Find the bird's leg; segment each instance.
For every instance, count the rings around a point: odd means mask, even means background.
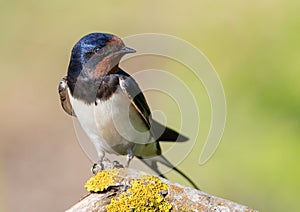
[[[101,171],[104,170],[104,166],[103,161],[105,154],[103,151],[99,151],[98,154],[99,160],[95,163],[93,165],[91,169],[92,173],[95,174],[96,174]]]
[[[134,156],[133,152],[134,152],[135,145],[133,146],[132,147],[128,149],[127,159],[125,167],[128,168],[131,160],[132,160]]]

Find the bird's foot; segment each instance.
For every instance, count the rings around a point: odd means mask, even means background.
[[[95,175],[103,170],[104,170],[104,166],[102,162],[99,161],[99,162],[93,164],[93,165],[91,169],[92,173]]]
[[[113,161],[113,168],[124,168],[124,166],[117,161]]]
[[[107,170],[115,168],[119,169],[120,168],[124,168],[124,166],[117,161],[115,161],[111,162],[109,159],[105,158],[101,161],[97,161],[99,162],[94,163],[91,169],[92,173],[96,175],[98,173],[105,169]]]

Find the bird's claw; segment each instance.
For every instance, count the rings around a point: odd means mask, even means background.
[[[96,162],[98,163],[94,163],[91,169],[92,173],[95,175],[103,170],[104,170],[104,166],[102,162]]]
[[[104,159],[102,162],[98,161],[97,163],[94,163],[91,169],[92,173],[95,175],[105,169],[111,169],[115,168],[119,169],[120,168],[124,168],[124,166],[117,161],[110,162],[108,159]]]
[[[117,161],[113,161],[113,168],[124,168],[124,166]]]

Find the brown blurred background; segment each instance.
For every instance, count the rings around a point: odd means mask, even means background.
[[[73,204],[83,195],[87,193],[83,187],[85,182],[91,175],[89,170],[91,163],[81,149],[76,139],[71,119],[61,109],[57,93],[58,82],[66,73],[71,48],[78,39],[85,34],[96,31],[113,33],[122,37],[138,33],[151,32],[171,34],[185,39],[203,51],[215,67],[223,83],[227,99],[228,109],[227,124],[221,144],[211,160],[201,166],[197,163],[204,139],[200,138],[192,152],[179,167],[195,180],[205,192],[242,203],[263,211],[297,211],[300,186],[300,142],[300,100],[299,73],[300,61],[299,43],[300,29],[300,3],[296,1],[271,0],[253,1],[216,1],[212,2],[196,1],[185,1],[179,4],[172,1],[95,1],[0,1],[0,16],[1,29],[0,38],[0,93],[2,97],[0,115],[1,179],[0,177],[1,194],[0,211],[63,211]],[[157,104],[154,97],[149,99],[150,106]],[[163,109],[169,105],[161,105]]]

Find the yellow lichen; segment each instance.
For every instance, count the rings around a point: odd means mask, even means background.
[[[166,202],[163,193],[166,194],[168,190],[168,186],[162,182],[159,178],[151,176],[146,175],[142,175],[140,179],[135,179],[130,183],[130,187],[125,192],[121,193],[118,197],[114,197],[111,201],[111,203],[106,206],[107,212],[132,211],[136,212],[143,211],[150,211],[148,212],[161,211],[166,212],[171,210],[172,206],[170,203]]]
[[[113,169],[111,170],[104,170],[98,173],[94,176],[92,177],[86,182],[85,187],[89,192],[100,192],[105,190],[110,186],[114,185],[115,181],[114,182],[114,177],[119,173],[118,169]]]

